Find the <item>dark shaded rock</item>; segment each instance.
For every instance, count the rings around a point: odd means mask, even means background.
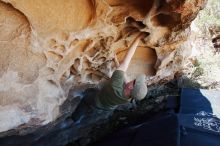
[[[165,101],[168,96],[175,96],[179,94],[179,90],[176,82],[169,82],[168,84],[157,86],[153,86],[149,87],[149,91],[147,97],[142,101],[135,104],[131,103],[119,107],[114,111],[110,112],[104,111],[97,114],[87,114],[85,118],[78,124],[73,122],[72,115],[76,107],[69,108],[69,110],[61,117],[57,120],[46,125],[41,127],[30,127],[20,128],[23,130],[12,130],[1,134],[0,143],[1,146],[8,146],[19,145],[26,146],[24,145],[40,146],[38,145],[46,146],[44,145],[52,146],[65,145],[69,143],[75,144],[84,145],[95,141],[121,127],[130,123],[135,122],[143,118],[147,118],[146,115],[150,116],[155,113],[159,111],[164,109]],[[79,99],[75,98],[73,102],[79,102]],[[145,115],[145,117],[142,116]]]

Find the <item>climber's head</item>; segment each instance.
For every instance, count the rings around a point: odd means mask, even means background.
[[[147,93],[147,87],[145,81],[145,77],[147,77],[143,74],[144,75],[139,75],[136,79],[132,81],[127,83],[125,86],[125,88],[124,93],[126,97],[130,97],[134,99],[141,100],[144,98],[145,98],[145,97]]]

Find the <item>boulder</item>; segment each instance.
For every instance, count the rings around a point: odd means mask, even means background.
[[[189,57],[191,53],[191,47],[187,40],[190,33],[189,25],[201,9],[205,6],[206,0],[135,0],[64,0],[1,0],[0,3],[0,116],[0,131],[4,137],[4,132],[23,129],[30,128],[29,133],[41,127],[54,122],[67,114],[71,114],[79,102],[77,96],[82,91],[88,87],[98,86],[110,78],[112,73],[121,61],[126,52],[128,47],[136,36],[138,32],[148,32],[150,35],[141,42],[133,58],[127,73],[129,80],[133,79],[139,74],[144,73],[150,77],[146,80],[146,84],[150,86],[171,80],[184,69],[184,63]]]

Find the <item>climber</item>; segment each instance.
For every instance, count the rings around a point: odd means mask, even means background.
[[[140,40],[150,34],[146,33],[139,33],[138,35],[132,43],[128,50],[128,51],[124,58],[122,62],[113,73],[113,74],[110,80],[101,90],[96,96],[95,99],[95,106],[99,108],[107,110],[112,109],[113,109],[118,106],[116,105],[124,104],[128,102],[132,99],[141,100],[146,96],[147,92],[147,87],[145,83],[145,75],[143,74],[138,76],[135,80],[125,83],[125,73],[127,70],[131,60],[135,52]]]
[[[82,119],[86,120],[90,116],[95,117],[93,118],[97,117],[97,113],[101,113],[107,115],[112,111],[119,105],[127,103],[133,99],[137,100],[141,100],[146,96],[147,92],[147,87],[145,83],[145,75],[141,75],[139,76],[134,80],[127,83],[125,83],[125,73],[127,70],[130,62],[135,52],[140,40],[141,39],[149,35],[148,33],[139,33],[129,48],[127,53],[124,58],[122,62],[113,73],[110,80],[104,86],[100,91],[95,90],[97,89],[91,88],[87,89],[84,93],[84,96],[81,102],[73,114],[72,117],[75,123],[80,123]]]

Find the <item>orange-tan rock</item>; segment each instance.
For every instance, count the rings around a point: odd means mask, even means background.
[[[92,84],[96,85],[109,78],[114,70],[120,62],[132,41],[139,31],[150,33],[149,37],[145,38],[140,44],[131,63],[127,73],[129,79],[135,78],[138,74],[143,73],[149,76],[146,84],[150,85],[171,79],[184,68],[184,62],[190,56],[191,50],[191,46],[187,43],[187,39],[190,33],[188,27],[199,11],[205,5],[205,0],[193,0],[189,1],[181,0],[150,0],[148,1],[142,0],[137,1],[131,0],[25,0],[1,0],[0,3],[0,132],[15,128],[23,124],[27,124],[34,120],[36,125],[44,125],[56,119],[61,116],[60,107],[67,98],[70,89],[74,89],[79,85],[85,85]]]

